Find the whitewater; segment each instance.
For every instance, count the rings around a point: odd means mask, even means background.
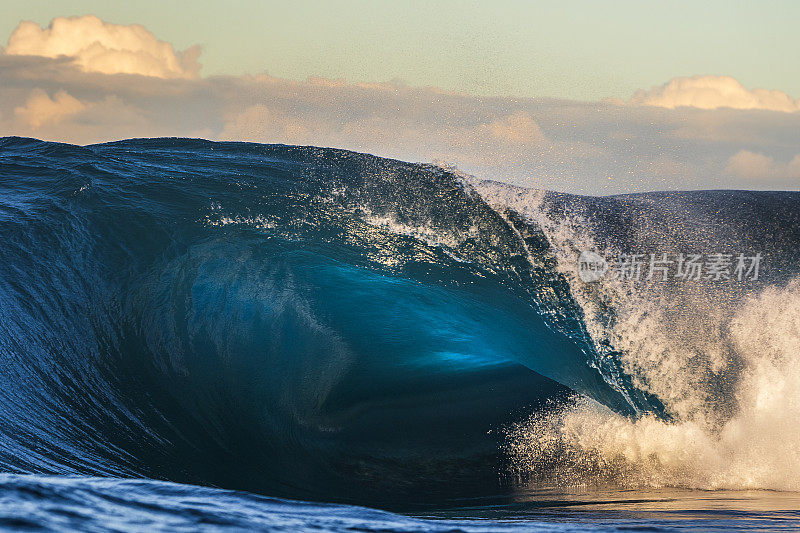
[[[800,193],[737,191],[658,192],[600,198],[516,187],[433,165],[409,163],[335,149],[177,139],[137,139],[83,147],[13,137],[0,139],[0,366],[0,526],[93,529],[249,528],[347,530],[450,530],[674,528],[800,527],[800,228]],[[688,256],[730,258],[723,274],[676,277],[671,269]],[[614,272],[613,258],[640,257],[643,271],[657,257],[671,258],[661,277]],[[607,273],[589,282],[582,278],[579,257],[586,251],[609,260]],[[735,257],[758,259],[760,269],[735,272]]]

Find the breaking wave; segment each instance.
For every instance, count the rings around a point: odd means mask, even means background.
[[[0,272],[0,466],[4,472],[154,478],[309,499],[380,504],[492,494],[517,483],[572,484],[601,483],[730,488],[799,488],[800,282],[795,281],[800,250],[800,194],[740,192],[657,193],[606,198],[577,197],[478,180],[451,170],[331,149],[170,139],[144,139],[81,147],[16,138],[0,139],[0,233],[3,245]],[[587,249],[602,254],[762,254],[759,279],[605,279],[584,283],[576,271],[578,255]]]

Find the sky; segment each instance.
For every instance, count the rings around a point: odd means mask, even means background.
[[[415,161],[437,161],[483,177],[536,187],[591,194],[701,188],[800,189],[800,35],[795,28],[800,16],[800,2],[587,2],[367,2],[355,1],[278,3],[247,1],[212,2],[202,1],[123,2],[4,0],[0,28],[0,135],[20,135],[80,144],[143,136],[187,136],[211,139],[333,146]]]
[[[358,0],[273,2],[258,0],[190,0],[118,2],[78,0],[3,0],[0,36],[8,36],[21,19],[47,25],[54,17],[91,14],[116,24],[142,24],[159,37],[182,50],[197,43],[203,47],[203,75],[262,73],[289,79],[305,79],[311,75],[354,82],[382,82],[398,79],[415,86],[432,86],[479,95],[564,98],[586,100],[629,96],[637,89],[659,84],[674,77],[700,74],[731,75],[747,86],[767,87],[800,96],[800,50],[800,1],[759,1],[724,0],[655,2],[645,1],[436,1]]]

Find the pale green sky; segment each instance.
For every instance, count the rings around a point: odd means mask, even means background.
[[[197,43],[205,48],[201,57],[204,75],[266,72],[279,77],[302,79],[313,75],[357,81],[386,81],[398,78],[414,86],[430,85],[481,95],[550,97],[594,100],[609,96],[628,97],[634,90],[664,83],[672,77],[699,74],[732,75],[748,87],[776,89],[800,98],[800,2],[788,1],[741,2],[733,0],[700,2],[599,1],[481,2],[447,1],[294,1],[290,2],[181,0],[118,2],[82,0],[1,0],[0,40],[3,44],[21,19],[32,20],[45,26],[55,16],[94,14],[109,22],[121,24],[139,23],[180,50]]]

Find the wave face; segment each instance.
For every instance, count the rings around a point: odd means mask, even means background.
[[[746,434],[772,374],[795,376],[798,292],[795,281],[800,251],[800,195],[789,193],[710,192],[586,198],[515,188],[469,178],[449,170],[331,149],[169,139],[133,140],[83,147],[6,137],[0,141],[0,229],[3,246],[0,262],[0,466],[5,472],[155,478],[301,498],[382,504],[493,493],[501,489],[497,471],[508,466],[521,477],[534,477],[552,462],[580,477],[595,472],[641,471],[642,457],[619,458],[623,443],[597,429],[627,425],[632,440],[644,421],[667,431],[699,431],[710,450],[733,421]],[[575,274],[575,259],[580,250],[759,252],[764,255],[762,277],[750,283],[582,283]],[[783,384],[787,403],[778,416],[797,414],[800,380]],[[733,438],[726,445],[737,454],[751,441]],[[787,445],[797,433],[796,422],[780,436]],[[568,400],[575,394],[591,399],[587,408]],[[679,438],[661,460],[682,445]],[[533,411],[534,419],[513,424]]]

